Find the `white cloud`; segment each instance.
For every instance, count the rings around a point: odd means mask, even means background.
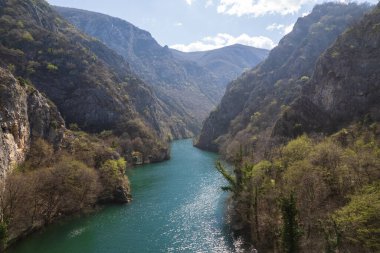
[[[231,15],[241,16],[245,15],[262,16],[268,14],[279,14],[284,15],[297,13],[301,8],[303,4],[317,2],[317,0],[220,0],[217,10],[219,14],[220,13]]]
[[[193,2],[193,0],[185,0],[187,4],[191,6]]]
[[[235,37],[229,34],[224,33],[220,33],[213,37],[209,36],[202,39],[198,41],[191,43],[187,45],[183,44],[179,44],[173,45],[170,47],[184,52],[204,51],[216,49],[235,44],[241,44],[260,48],[271,49],[277,45],[269,38],[262,36],[250,36],[246,34],[242,34],[237,37]]]
[[[291,32],[294,26],[294,23],[289,25],[287,25],[274,23],[266,27],[266,30],[271,31],[279,30],[280,34],[285,35]]]
[[[217,12],[223,14],[239,16],[250,15],[257,17],[269,14],[276,14],[285,15],[298,13],[304,5],[321,3],[330,1],[332,0],[219,0],[217,7]],[[343,3],[355,2],[362,3],[364,2],[377,3],[377,0],[335,0],[335,1]]]
[[[274,23],[266,27],[266,30],[272,31],[277,30],[283,30],[285,26],[286,25]]]
[[[289,33],[293,30],[295,23],[294,23],[292,24],[291,24],[287,26],[284,27],[283,34],[285,35]]]
[[[183,26],[183,23],[182,22],[178,22],[173,25],[179,27]]]
[[[213,0],[206,0],[205,8],[207,8],[214,5]]]

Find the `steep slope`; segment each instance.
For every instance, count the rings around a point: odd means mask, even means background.
[[[197,146],[201,148],[215,151],[219,150],[224,154],[231,157],[241,148],[249,155],[254,150],[258,153],[266,153],[265,147],[270,147],[272,127],[283,111],[287,109],[291,102],[300,95],[303,88],[312,75],[315,64],[321,53],[326,50],[347,27],[356,22],[369,9],[368,5],[347,4],[327,3],[328,4],[317,5],[309,15],[298,19],[292,32],[285,36],[280,42],[278,46],[271,51],[267,59],[257,67],[243,75],[229,85],[220,105],[211,114],[204,124]]]
[[[316,131],[315,125],[309,123],[311,118],[319,117],[322,119],[319,124],[319,128],[328,131],[336,130],[352,122],[365,119],[367,121],[380,121],[380,71],[378,67],[380,52],[379,44],[380,34],[380,10],[379,5],[375,10],[365,16],[363,20],[343,33],[331,47],[324,52],[318,61],[311,79],[305,86],[302,97],[295,101],[276,124],[274,131],[274,135],[286,136],[292,137],[304,132],[309,132]],[[306,102],[319,111],[311,115],[306,115],[305,106]],[[293,129],[296,124],[298,129]]]
[[[179,59],[194,61],[211,72],[214,76],[221,87],[223,87],[232,80],[236,79],[240,75],[246,70],[253,68],[265,59],[268,55],[269,51],[265,49],[261,49],[243,45],[237,44],[222,48],[208,51],[198,52],[191,52],[187,53],[176,50],[172,50],[174,56]]]
[[[21,83],[13,77],[10,72],[0,68],[0,161],[0,178],[4,178],[16,165],[24,161],[27,153],[30,147],[30,143],[32,139],[42,138],[48,141],[57,147],[62,142],[64,134],[64,122],[57,109],[54,105],[40,93],[33,88]]]
[[[3,231],[0,237],[0,251],[2,252],[7,243],[11,243],[28,234],[63,217],[93,209],[98,202],[109,202],[124,203],[130,200],[130,191],[128,179],[125,175],[125,161],[117,151],[114,140],[112,144],[108,144],[106,139],[88,135],[83,132],[73,132],[66,129],[64,121],[55,105],[29,83],[21,78],[16,79],[8,70],[0,68],[0,184],[1,212],[2,218],[0,225]]]
[[[131,65],[132,70],[136,73],[148,83],[152,85],[158,96],[167,105],[169,110],[173,113],[173,121],[179,121],[187,126],[188,130],[194,133],[199,132],[201,124],[211,110],[220,100],[224,92],[227,83],[225,79],[236,77],[235,72],[219,77],[210,72],[212,61],[205,59],[205,67],[185,57],[176,57],[168,47],[161,47],[148,32],[142,30],[123,20],[105,15],[82,10],[67,8],[55,7],[58,12],[82,31],[98,39],[117,52],[125,58]],[[239,58],[231,60],[231,57],[224,59],[218,53],[219,61],[223,61],[223,69],[227,66],[229,61],[235,62],[241,59],[240,53],[230,54]],[[243,68],[236,70],[238,64],[233,64],[234,70],[241,73]]]
[[[16,75],[31,80],[38,90],[46,94],[56,105],[68,125],[72,123],[78,124],[81,129],[92,132],[99,132],[105,130],[113,130],[120,134],[124,133],[131,138],[140,138],[151,150],[147,152],[155,153],[153,150],[161,150],[162,143],[159,138],[166,138],[172,131],[161,103],[149,88],[131,72],[125,60],[100,42],[81,33],[63,19],[44,1],[18,1],[0,0],[0,65],[9,69]],[[157,153],[157,157],[166,156]]]
[[[341,34],[337,39],[317,60],[312,77],[304,83],[302,90],[293,103],[283,110],[271,133],[271,139],[284,138],[265,155],[255,159],[249,156],[236,160],[235,177],[231,177],[222,166],[217,167],[230,182],[229,188],[233,193],[233,209],[234,225],[254,246],[259,252],[380,252],[380,246],[380,118],[380,72],[379,68],[380,54],[379,44],[380,38],[380,3],[375,8]],[[268,145],[264,141],[256,145]]]

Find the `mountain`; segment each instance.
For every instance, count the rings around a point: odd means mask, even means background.
[[[261,64],[250,71],[246,72],[236,80],[229,84],[225,95],[215,111],[213,111],[205,122],[196,146],[204,149],[218,151],[231,158],[242,148],[246,154],[251,154],[254,150],[256,155],[260,154],[265,155],[275,139],[271,138],[273,126],[282,114],[299,95],[306,84],[312,76],[315,65],[319,57],[337,38],[347,27],[358,21],[369,8],[369,5],[341,4],[330,3],[316,6],[310,14],[297,20],[292,32],[287,35],[280,41],[278,46],[271,51],[267,59]]]
[[[0,65],[10,70],[16,77],[20,77],[34,85],[37,90],[45,94],[57,107],[67,125],[76,124],[83,130],[96,133],[106,130],[111,130],[120,135],[124,134],[133,140],[139,138],[146,145],[144,152],[147,156],[151,155],[153,160],[159,160],[166,156],[166,152],[160,153],[168,137],[182,130],[170,124],[168,111],[163,103],[157,98],[152,90],[133,74],[125,60],[100,42],[81,33],[70,24],[59,16],[45,1],[16,1],[0,0]]]
[[[169,113],[162,101],[158,99],[153,91],[131,71],[129,66],[123,58],[100,42],[80,32],[61,17],[44,0],[0,0],[0,172],[1,196],[0,249],[1,253],[8,241],[14,241],[42,227],[65,217],[90,211],[99,203],[113,202],[126,204],[130,199],[130,191],[129,182],[124,170],[139,160],[143,163],[163,161],[169,158],[168,138],[181,130],[178,124],[171,125]]]
[[[12,171],[13,167],[25,160],[27,152],[30,148],[31,139],[43,138],[52,143],[55,147],[59,147],[63,140],[65,128],[65,124],[60,114],[55,106],[43,95],[35,89],[15,79],[11,73],[0,67],[0,161],[0,172],[1,178],[6,177],[8,173]]]
[[[269,55],[269,50],[256,48],[238,44],[237,44],[209,51],[191,52],[187,53],[172,49],[173,54],[176,58],[195,62],[199,65],[205,68],[212,73],[221,87],[223,87],[231,81],[235,79],[242,74],[243,71],[248,70],[254,67],[264,60]]]
[[[113,137],[111,145],[103,136],[90,135],[80,131],[71,131],[66,128],[65,123],[57,107],[43,94],[32,85],[20,77],[16,79],[11,72],[0,67],[0,167],[2,208],[1,212],[3,219],[0,223],[1,228],[5,230],[1,237],[0,248],[2,252],[7,243],[11,243],[61,218],[93,210],[97,203],[103,202],[127,203],[130,199],[130,194],[129,182],[125,174],[125,161],[116,147],[120,141]]]
[[[106,15],[82,10],[59,7],[54,7],[58,12],[83,32],[98,39],[122,56],[129,62],[132,70],[153,88],[157,95],[167,106],[174,119],[172,121],[179,121],[187,126],[185,138],[199,132],[202,122],[219,101],[223,94],[228,81],[235,77],[237,72],[241,73],[248,63],[253,61],[247,61],[240,65],[235,63],[242,59],[241,52],[245,48],[226,50],[230,54],[226,55],[221,51],[210,52],[210,59],[206,55],[203,59],[205,66],[196,61],[192,60],[186,56],[180,58],[179,55],[185,55],[178,52],[174,53],[167,46],[161,47],[149,33],[134,26],[126,21]],[[221,78],[213,74],[218,73],[227,67],[233,65],[233,72],[228,71]],[[252,63],[256,64],[263,55],[261,50],[257,50],[259,55]],[[221,67],[213,66],[218,61],[223,63]],[[251,48],[247,50],[247,54],[252,52]],[[218,58],[212,61],[212,57]]]
[[[283,98],[293,98],[282,109],[279,115],[276,110],[256,111],[252,116],[251,125],[257,128],[235,135],[233,141],[240,141],[242,151],[234,160],[235,167],[233,176],[219,163],[217,167],[230,184],[223,188],[232,191],[232,214],[233,226],[260,252],[379,252],[380,202],[380,72],[378,65],[380,58],[380,3],[373,10],[370,6],[353,4],[343,5],[330,3],[315,7],[311,15],[316,11],[324,15],[323,20],[357,17],[316,59],[310,70],[311,75],[305,76],[305,72],[297,73],[298,68],[293,69],[296,73],[293,80],[286,85],[287,89],[281,91],[279,87],[283,82],[273,86],[266,82],[276,99]],[[254,108],[244,108],[243,115],[231,121],[231,127],[244,127],[244,113],[252,112],[263,107],[257,106]],[[331,26],[318,20],[324,31],[317,35],[326,39]],[[291,96],[280,92],[287,92],[296,85],[300,85]],[[265,97],[273,98],[268,92],[261,94],[265,106]],[[297,21],[295,29],[309,18]],[[254,74],[260,74],[262,70],[258,68]],[[295,62],[289,61],[290,68]],[[359,18],[361,12],[367,13]],[[253,148],[249,151],[247,143]],[[301,55],[301,61],[307,59]],[[272,75],[278,74],[273,70]]]
[[[343,33],[331,47],[324,52],[318,60],[311,80],[307,82],[300,98],[293,102],[288,110],[286,110],[275,126],[273,131],[274,135],[286,136],[291,137],[296,136],[303,132],[310,132],[317,131],[321,129],[327,132],[335,131],[353,122],[364,120],[371,122],[376,122],[380,121],[380,82],[379,78],[380,74],[377,64],[380,55],[379,44],[380,34],[378,24],[380,23],[379,6],[376,10],[365,16],[363,20]],[[310,124],[313,118],[320,119],[318,124]],[[313,108],[313,114],[306,113],[307,108]],[[293,129],[296,124],[298,129]]]

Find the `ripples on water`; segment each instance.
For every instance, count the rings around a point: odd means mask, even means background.
[[[217,155],[194,149],[190,140],[174,142],[172,149],[172,159],[168,162],[140,167],[128,172],[132,185],[134,199],[131,204],[123,206],[111,206],[96,214],[86,218],[78,219],[50,227],[43,233],[35,235],[21,243],[10,253],[104,253],[185,252],[213,252],[218,253],[241,252],[241,241],[233,239],[225,218],[227,194],[222,192],[220,188],[226,183],[214,167]]]

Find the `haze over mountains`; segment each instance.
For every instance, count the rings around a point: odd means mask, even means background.
[[[59,219],[92,210],[100,203],[125,203],[131,201],[129,180],[125,174],[126,167],[170,160],[170,140],[198,136],[195,144],[198,148],[217,152],[236,165],[233,176],[219,164],[217,168],[230,184],[222,189],[232,191],[233,227],[241,232],[262,252],[375,252],[379,251],[380,175],[380,5],[332,3],[316,5],[311,13],[298,19],[292,31],[271,51],[239,45],[234,45],[210,51],[185,53],[159,45],[149,32],[140,29],[124,20],[89,11],[51,6],[43,0],[0,0],[0,218],[0,252],[7,241],[15,240]]]
[[[88,185],[82,183],[80,177],[74,180],[82,187],[89,187],[93,190],[83,203],[69,206],[51,203],[45,207],[53,212],[27,207],[36,216],[24,223],[30,213],[22,211],[27,205],[16,206],[2,214],[13,220],[9,225],[9,238],[14,239],[22,234],[54,221],[63,213],[76,213],[92,207],[97,202],[129,202],[129,184],[124,172],[127,160],[129,165],[157,162],[169,159],[169,140],[193,136],[199,131],[202,121],[219,100],[229,79],[222,83],[217,81],[213,73],[195,61],[175,58],[169,48],[160,46],[148,33],[124,21],[103,15],[77,10],[59,9],[73,14],[80,24],[86,24],[87,32],[93,32],[92,37],[80,31],[62,17],[44,0],[0,0],[0,7],[0,161],[0,173],[4,178],[18,166],[25,172],[20,178],[8,180],[34,180],[29,171],[37,170],[36,177],[41,173],[46,180],[56,180],[48,175],[56,169],[62,171],[61,165],[66,166],[64,171],[77,171],[76,176],[89,177]],[[57,193],[62,203],[74,198],[71,184],[64,184],[62,190],[68,194]],[[257,64],[262,58],[238,65],[235,69],[237,75],[247,67]],[[43,188],[34,198],[47,203],[45,192],[55,194],[53,190]],[[19,194],[20,203],[27,202],[28,194],[37,194],[35,189]],[[37,183],[25,181],[31,187],[42,187]],[[260,57],[265,57],[265,51],[258,50]],[[71,175],[65,174],[61,179],[66,180]],[[53,181],[43,185],[56,185]]]
[[[173,116],[173,120],[180,121],[187,127],[184,137],[188,137],[199,132],[202,123],[209,113],[217,104],[224,93],[227,83],[242,73],[245,69],[253,67],[266,57],[268,50],[239,46],[233,46],[209,52],[205,55],[202,51],[196,58],[194,53],[180,53],[165,47],[160,46],[149,33],[134,26],[126,21],[101,14],[87,11],[68,8],[54,7],[58,12],[83,32],[98,39],[122,56],[129,62],[132,70],[155,90],[158,96],[168,107]]]
[[[242,74],[242,70],[248,70],[262,61],[269,55],[269,51],[265,49],[260,49],[238,44],[222,48],[208,51],[192,52],[183,52],[173,49],[172,50],[174,56],[179,59],[183,59],[196,62],[201,66],[205,68],[213,74],[220,87],[225,87],[227,83],[235,79]]]

